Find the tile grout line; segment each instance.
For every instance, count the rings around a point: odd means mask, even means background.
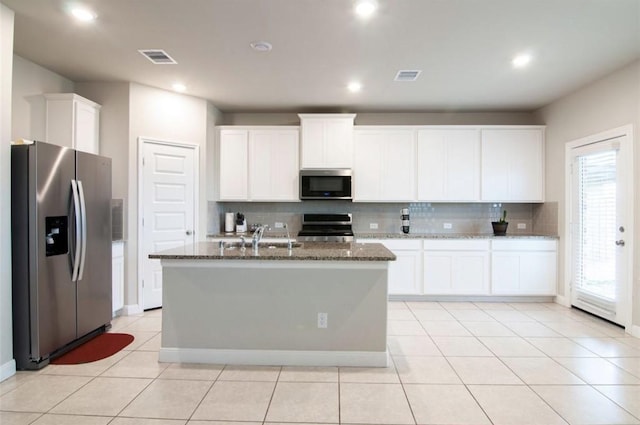
[[[274,383],[274,385],[268,404],[264,414],[264,416],[262,421],[263,425],[266,421],[273,398],[275,394],[282,371],[283,366],[279,366],[279,369],[278,374]]]
[[[212,390],[214,385],[218,382],[219,377],[220,377],[225,369],[226,369],[227,366],[226,363],[218,373],[215,378],[211,383],[211,384],[203,396],[189,416],[186,422],[186,424],[190,422],[198,409],[202,404],[204,400],[211,391]]]

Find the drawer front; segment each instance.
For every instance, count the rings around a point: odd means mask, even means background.
[[[490,241],[488,240],[451,239],[441,240],[427,239],[424,242],[424,250],[449,250],[472,251],[488,251],[490,246]]]
[[[418,239],[358,239],[357,242],[360,243],[381,243],[387,248],[392,251],[399,250],[422,250],[422,241]]]
[[[557,251],[557,240],[543,240],[521,239],[506,239],[504,240],[492,240],[492,249],[495,251]]]

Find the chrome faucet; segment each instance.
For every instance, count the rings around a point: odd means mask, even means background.
[[[284,228],[286,229],[287,235],[287,247],[288,251],[292,251],[292,242],[289,231],[287,223],[284,223]]]
[[[256,228],[256,229],[253,234],[252,241],[252,248],[254,251],[258,251],[259,242],[260,242],[265,231],[269,229],[267,225],[261,225]]]

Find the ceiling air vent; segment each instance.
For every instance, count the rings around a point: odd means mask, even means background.
[[[138,50],[139,52],[153,63],[156,64],[176,64],[178,63],[163,50],[157,49],[149,49],[147,50]]]
[[[394,81],[406,82],[413,81],[417,80],[422,71],[420,70],[401,70],[399,71],[398,71],[394,79]]]

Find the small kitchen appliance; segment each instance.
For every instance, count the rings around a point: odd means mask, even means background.
[[[410,222],[409,209],[404,207],[401,211],[401,225],[403,233],[408,234],[410,230]]]
[[[302,228],[298,235],[298,240],[302,242],[352,242],[354,238],[352,227],[352,214],[348,213],[342,214],[303,214]]]
[[[224,231],[227,233],[232,233],[234,232],[235,224],[235,214],[232,212],[229,212],[225,213],[225,220]]]
[[[352,173],[351,169],[306,169],[300,171],[300,200],[352,200]]]

